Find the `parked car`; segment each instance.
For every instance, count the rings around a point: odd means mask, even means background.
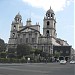
[[[65,60],[60,60],[60,64],[66,64],[68,62]]]
[[[75,61],[73,59],[72,61],[71,59],[70,64],[75,64]]]

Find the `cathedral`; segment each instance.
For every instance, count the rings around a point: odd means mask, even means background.
[[[27,25],[23,25],[22,21],[22,17],[19,12],[15,17],[13,22],[12,20],[11,28],[10,35],[10,37],[8,43],[8,49],[11,48],[16,48],[18,44],[29,44],[32,48],[36,48],[40,49],[45,52],[52,54],[53,54],[56,49],[58,50],[59,49],[63,50],[59,52],[63,52],[64,49],[66,49],[65,52],[67,49],[67,53],[70,53],[71,49],[71,46],[68,45],[70,44],[66,43],[68,42],[59,38],[57,38],[56,27],[56,21],[55,14],[51,7],[50,8],[47,12],[46,10],[46,14],[44,18],[43,19],[43,34],[40,33],[40,27],[39,23],[35,23],[37,24],[33,25],[31,19],[27,19],[26,24]],[[68,46],[70,48],[67,48]],[[65,46],[66,48],[64,48]],[[60,48],[61,47],[63,48]]]

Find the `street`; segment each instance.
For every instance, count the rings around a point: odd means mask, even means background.
[[[65,65],[57,63],[46,63],[48,64],[44,63],[30,63],[16,64],[15,63],[11,64],[13,63],[7,64],[8,63],[4,64],[0,63],[0,75],[75,75],[75,64],[70,64],[68,63]]]

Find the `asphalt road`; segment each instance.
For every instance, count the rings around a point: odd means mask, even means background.
[[[67,63],[66,65],[62,65],[58,63],[46,63],[48,64],[44,63],[26,63],[24,64],[0,64],[0,75],[75,75],[75,64],[71,64]]]

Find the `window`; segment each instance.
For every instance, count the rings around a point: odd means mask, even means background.
[[[50,22],[48,20],[47,22],[47,26],[49,26]]]
[[[47,17],[50,18],[50,14],[47,14]]]
[[[28,43],[28,38],[26,38],[26,43]]]
[[[53,14],[51,14],[51,19],[53,16]]]
[[[49,30],[47,30],[48,35],[49,34]]]
[[[15,35],[15,33],[13,33],[13,38]]]
[[[34,37],[33,39],[32,37],[32,43],[36,42],[35,41]]]
[[[51,22],[47,21],[47,27],[51,24],[49,23]]]
[[[35,33],[35,37],[37,40],[37,33]],[[35,39],[35,41],[36,41],[36,40]]]
[[[23,34],[24,39],[26,36],[26,34]]]
[[[20,22],[21,24],[21,19]]]
[[[47,38],[49,35],[49,30],[47,30],[46,35],[47,33]]]
[[[48,14],[48,17],[50,17],[50,14]]]
[[[16,21],[18,22],[19,20],[17,17]]]
[[[18,20],[19,22],[19,17]]]
[[[15,31],[16,27],[14,24],[14,29]]]
[[[33,34],[29,33],[29,38],[33,36],[31,35]]]

